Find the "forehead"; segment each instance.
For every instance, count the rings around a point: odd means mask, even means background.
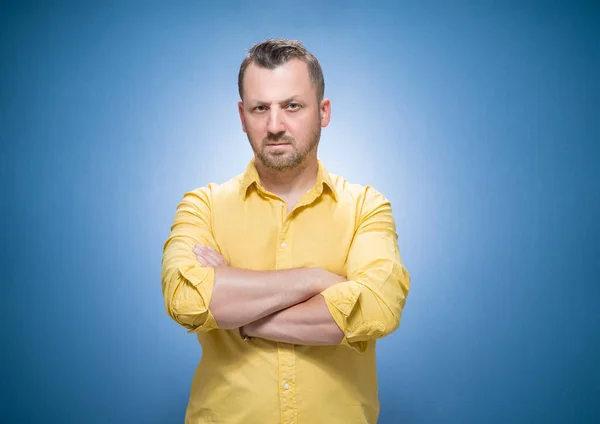
[[[276,100],[290,97],[296,95],[310,95],[316,93],[315,88],[310,78],[307,64],[299,59],[293,59],[274,69],[268,69],[260,67],[254,63],[250,64],[245,72],[243,84],[244,97],[250,99],[265,100]]]

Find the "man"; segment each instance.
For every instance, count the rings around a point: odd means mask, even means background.
[[[353,184],[327,171],[317,156],[321,127],[326,127],[330,119],[330,101],[324,98],[324,81],[319,61],[297,41],[271,40],[254,45],[240,66],[238,83],[241,100],[238,105],[241,123],[255,154],[244,172],[221,185],[211,184],[186,193],[178,207],[170,234],[164,246],[162,286],[167,311],[174,320],[197,335],[203,352],[193,380],[185,421],[190,424],[211,423],[268,424],[331,424],[376,423],[379,409],[375,355],[376,340],[394,331],[399,325],[411,281],[401,261],[390,202],[372,187]]]

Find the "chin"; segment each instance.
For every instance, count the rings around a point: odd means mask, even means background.
[[[271,160],[271,159],[264,161],[263,159],[263,163],[267,168],[279,171],[284,171],[296,168],[299,164],[294,161],[287,158],[280,158],[280,160]]]

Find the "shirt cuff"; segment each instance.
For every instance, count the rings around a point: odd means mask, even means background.
[[[184,299],[178,298],[179,305],[176,309],[178,310],[178,317],[186,322],[189,329],[188,333],[193,333],[209,331],[219,328],[214,317],[209,308],[215,283],[214,274],[214,268],[210,267],[205,267],[195,264],[184,269],[178,268],[181,277],[187,281],[194,288],[188,287],[187,290],[193,289],[192,293]],[[186,290],[181,286],[179,290]]]
[[[321,292],[330,313],[332,317],[344,335],[340,344],[348,347],[359,353],[365,352],[369,344],[365,341],[350,342],[347,338],[351,336],[351,332],[348,326],[348,319],[355,307],[361,294],[361,287],[354,281],[345,281],[334,285]]]

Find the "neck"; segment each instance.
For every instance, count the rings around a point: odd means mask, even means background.
[[[255,160],[255,165],[260,178],[261,184],[269,191],[279,196],[284,197],[292,196],[304,193],[312,187],[316,182],[318,170],[318,162],[317,157],[312,155],[307,157],[306,161],[296,168],[284,171],[278,171],[270,169],[264,166],[259,160]]]

